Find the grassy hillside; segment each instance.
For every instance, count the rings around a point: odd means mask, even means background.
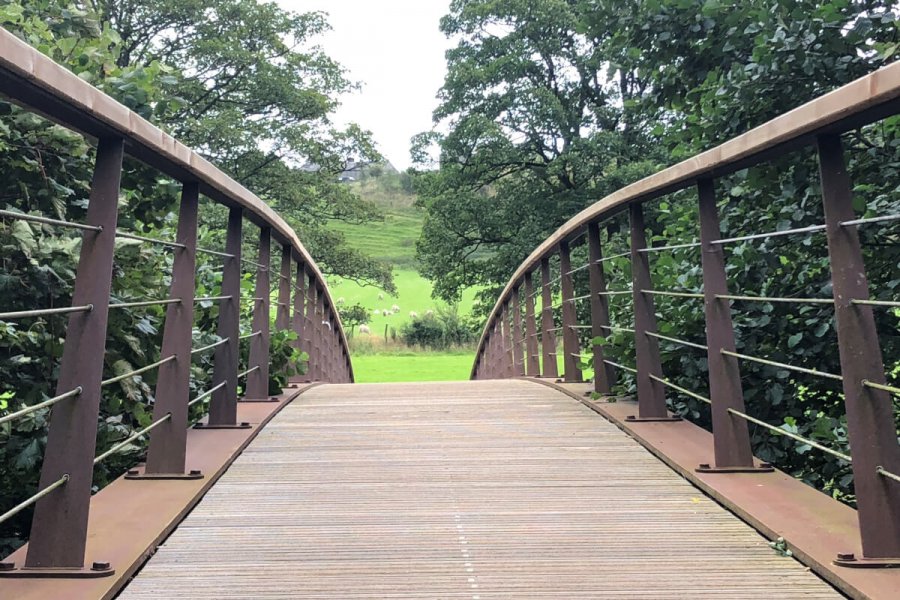
[[[349,245],[394,266],[394,276],[398,293],[391,295],[371,286],[364,287],[352,281],[330,280],[329,284],[334,298],[346,306],[358,304],[379,313],[369,321],[370,335],[356,333],[351,342],[354,352],[354,368],[358,382],[458,380],[468,379],[473,357],[473,352],[419,352],[399,346],[394,337],[410,319],[411,311],[423,316],[428,310],[436,310],[439,302],[431,298],[432,284],[416,271],[415,244],[420,234],[424,218],[422,211],[414,207],[415,196],[404,188],[402,177],[394,173],[351,183],[362,197],[377,204],[385,214],[385,221],[363,225],[333,224],[334,229],[345,233]],[[470,290],[463,297],[458,309],[461,316],[471,312],[476,290]],[[400,309],[385,316],[382,311],[391,311],[394,305]],[[389,337],[385,343],[385,328]]]
[[[385,221],[365,225],[352,225],[337,223],[333,224],[334,229],[345,234],[351,246],[393,265],[398,269],[415,270],[415,244],[422,227],[423,217],[417,208],[385,208]]]

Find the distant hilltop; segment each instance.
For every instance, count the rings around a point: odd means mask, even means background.
[[[386,160],[382,162],[367,162],[352,160],[348,160],[343,170],[336,177],[339,182],[352,182],[361,180],[367,177],[378,177],[384,174],[398,174],[399,172],[390,162]],[[301,168],[306,171],[313,172],[317,171],[321,168],[313,163],[308,163]]]

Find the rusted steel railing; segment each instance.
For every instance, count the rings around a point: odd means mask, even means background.
[[[900,113],[900,63],[894,63],[783,115],[717,147],[628,186],[593,204],[563,225],[522,263],[501,293],[482,333],[471,374],[472,379],[511,377],[520,374],[523,359],[528,376],[557,378],[557,352],[563,352],[564,382],[580,382],[582,374],[577,359],[581,352],[574,305],[578,300],[572,288],[572,274],[588,267],[591,335],[604,336],[611,332],[632,336],[636,362],[633,367],[608,360],[601,345],[593,347],[594,392],[608,395],[619,371],[634,374],[639,412],[629,420],[662,423],[677,419],[666,410],[666,388],[711,405],[714,462],[697,470],[713,473],[758,472],[771,468],[754,462],[747,423],[764,424],[745,412],[740,370],[742,361],[752,361],[842,382],[852,456],[826,449],[830,453],[852,463],[863,557],[840,557],[835,563],[850,566],[900,566],[900,455],[890,395],[900,395],[900,390],[887,384],[872,307],[900,307],[896,300],[871,300],[857,229],[859,225],[896,220],[896,213],[859,219],[852,207],[852,184],[847,172],[840,134]],[[814,226],[725,238],[717,212],[716,179],[804,147],[814,147],[818,153],[825,222]],[[731,317],[731,304],[754,301],[829,304],[835,309],[841,374],[826,373],[738,353]],[[780,298],[729,295],[724,246],[737,242],[786,235],[822,235],[827,239],[834,298]],[[647,247],[643,206],[665,195],[695,187],[699,201],[698,240]],[[708,358],[710,399],[670,381],[661,372],[659,340],[703,350]],[[703,300],[707,340],[705,345],[658,333],[654,297],[669,296],[687,302]],[[653,289],[651,255],[676,249],[696,252],[702,265],[703,291]],[[604,258],[601,249],[601,225],[627,211],[630,222],[630,252]],[[631,289],[607,290],[604,269],[606,260],[631,258]],[[518,340],[510,340],[510,313],[519,331],[519,291],[524,285],[528,298],[524,327],[529,336],[528,356],[523,358]],[[610,303],[624,295],[632,295],[634,329],[610,324]],[[569,249],[586,233],[589,250],[588,264],[572,268]],[[540,268],[541,289],[532,291],[533,273]],[[559,275],[552,279],[552,258],[558,257]],[[554,282],[559,281],[560,302],[554,305]],[[536,360],[538,337],[543,345],[541,365]],[[541,297],[540,320],[531,303]],[[826,447],[796,436],[816,450]],[[562,331],[562,350],[557,347],[557,332]]]
[[[98,142],[86,222],[78,223],[0,210],[0,219],[19,219],[81,231],[83,239],[71,307],[0,313],[0,320],[24,319],[51,314],[69,314],[55,397],[31,407],[14,406],[0,418],[1,423],[53,406],[38,493],[0,517],[0,521],[33,504],[35,511],[24,569],[7,563],[0,564],[0,576],[101,576],[113,573],[116,565],[86,562],[85,549],[94,464],[143,436],[150,436],[145,470],[137,479],[190,479],[204,476],[185,465],[189,406],[209,401],[207,429],[249,428],[249,424],[236,422],[238,401],[268,401],[270,280],[269,261],[273,237],[281,252],[282,276],[287,278],[294,263],[298,283],[292,316],[287,309],[292,285],[280,286],[277,329],[298,331],[298,346],[310,354],[311,373],[295,381],[353,382],[353,373],[346,337],[322,274],[292,228],[265,203],[186,146],[0,28],[0,93],[7,99]],[[128,155],[183,183],[176,240],[160,240],[117,230],[118,202],[123,159]],[[104,352],[109,308],[167,306],[159,360],[131,372],[104,379]],[[172,283],[168,299],[109,303],[116,237],[165,246],[173,252]],[[152,424],[95,458],[101,387],[152,370],[158,373]],[[196,247],[200,195],[230,208],[224,252]],[[222,258],[222,295],[195,298],[195,265],[197,252]],[[198,302],[218,303],[218,341],[192,350],[193,307]],[[240,289],[242,261],[257,269],[252,334],[241,336]],[[207,391],[189,400],[191,356],[213,350],[214,373]],[[246,220],[260,228],[257,262],[241,257],[241,233]],[[250,363],[239,373],[239,341],[249,337]],[[238,400],[239,378],[245,377],[246,398]]]

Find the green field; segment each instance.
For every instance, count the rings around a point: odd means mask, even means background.
[[[331,226],[345,235],[349,245],[393,266],[397,293],[392,295],[371,286],[362,286],[354,281],[329,280],[329,288],[339,308],[359,304],[374,313],[367,324],[371,333],[349,332],[355,376],[358,382],[467,380],[475,352],[451,351],[445,352],[419,351],[401,346],[398,338],[403,325],[410,321],[412,312],[422,317],[429,311],[436,311],[443,304],[431,297],[432,284],[416,271],[415,244],[420,234],[424,218],[423,212],[413,206],[414,196],[403,193],[389,177],[352,184],[362,197],[377,204],[384,214],[384,221],[361,225],[335,223]],[[474,304],[475,289],[464,294],[458,308],[460,316],[470,313]]]
[[[474,357],[473,353],[446,353],[412,352],[404,353],[390,353],[354,355],[353,360],[356,382],[363,383],[418,381],[448,381],[468,379]]]
[[[365,225],[352,225],[341,223],[335,223],[332,228],[345,234],[351,246],[392,265],[396,268],[415,269],[415,244],[421,230],[423,217],[419,209],[410,208],[390,208],[384,210],[384,221]]]
[[[410,313],[414,312],[423,317],[429,310],[436,311],[440,302],[431,298],[432,284],[412,269],[394,270],[394,278],[398,290],[396,295],[391,295],[371,286],[363,286],[351,281],[335,281],[329,284],[333,296],[340,306],[359,304],[368,309],[380,312],[368,322],[373,335],[384,336],[385,325],[399,332],[402,326],[410,320]],[[469,314],[473,306],[475,291],[472,290],[464,294],[458,308],[460,315]],[[399,306],[399,312],[391,312],[387,317],[382,312],[392,310],[393,306]]]

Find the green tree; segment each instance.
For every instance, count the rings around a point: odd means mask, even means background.
[[[489,307],[499,288],[531,250],[583,206],[645,174],[716,145],[893,60],[898,40],[898,7],[895,1],[729,0],[543,0],[457,0],[441,27],[459,43],[448,55],[448,74],[434,119],[447,134],[424,133],[413,147],[421,170],[415,180],[428,214],[419,249],[428,276],[437,280],[436,292],[449,298],[468,285],[485,284]],[[823,220],[815,154],[807,149],[717,181],[725,234],[739,235],[818,224]],[[735,323],[740,351],[810,368],[840,373],[832,311],[823,305],[800,306],[760,302],[736,306]],[[841,388],[770,367],[742,363],[747,409],[755,416],[847,451]],[[733,293],[787,297],[827,297],[832,293],[825,244],[813,237],[782,237],[729,245],[728,274]],[[900,207],[897,188],[899,119],[894,117],[846,136],[859,216],[896,213]],[[849,465],[753,426],[755,451],[832,494],[853,501]],[[645,205],[651,244],[660,245],[692,241],[698,237],[696,194],[689,190]],[[900,284],[899,226],[892,224],[862,229],[870,285],[877,296],[891,299]],[[655,288],[694,291],[702,285],[695,248],[652,255]],[[657,298],[660,333],[701,342],[706,334],[701,303],[679,298]],[[704,354],[663,343],[664,372],[678,384],[702,393],[707,370]],[[899,349],[897,311],[876,312],[890,377],[897,378]],[[607,254],[628,251],[627,221],[622,213],[603,226]],[[624,364],[633,362],[633,339],[619,331],[606,339],[609,354]],[[708,426],[706,405],[672,394],[674,409]],[[604,263],[612,287],[628,287],[631,267],[624,258]],[[621,327],[632,326],[631,304],[622,299],[612,305],[613,321]],[[587,293],[587,274],[577,273],[578,296]],[[583,248],[577,248],[573,264],[584,264]],[[581,323],[589,320],[587,305],[579,306]],[[622,391],[634,390],[626,373]]]
[[[427,133],[416,138],[413,151],[419,167],[426,167],[436,145],[441,169],[420,172],[415,183],[427,215],[418,251],[424,274],[435,282],[435,293],[447,300],[457,300],[462,289],[474,285],[489,286],[482,294],[490,298],[525,255],[555,228],[592,201],[650,171],[658,158],[646,135],[648,124],[628,108],[646,84],[630,73],[617,79],[604,74],[606,37],[584,35],[581,20],[582,3],[562,0],[455,0],[441,23],[442,31],[460,41],[448,54],[448,72],[434,119],[448,128],[447,134]]]
[[[291,13],[274,3],[251,0],[94,0],[97,11],[121,37],[117,65],[144,66],[158,64],[177,66],[178,70],[164,80],[172,107],[164,114],[157,115],[155,122],[201,153],[281,213],[296,228],[315,259],[327,273],[350,278],[394,290],[390,267],[346,246],[344,236],[327,231],[326,226],[331,219],[360,224],[382,219],[379,209],[336,180],[351,159],[372,162],[380,159],[368,132],[353,124],[341,130],[329,120],[340,96],[356,89],[340,66],[315,45],[315,38],[329,29],[324,13]]]

